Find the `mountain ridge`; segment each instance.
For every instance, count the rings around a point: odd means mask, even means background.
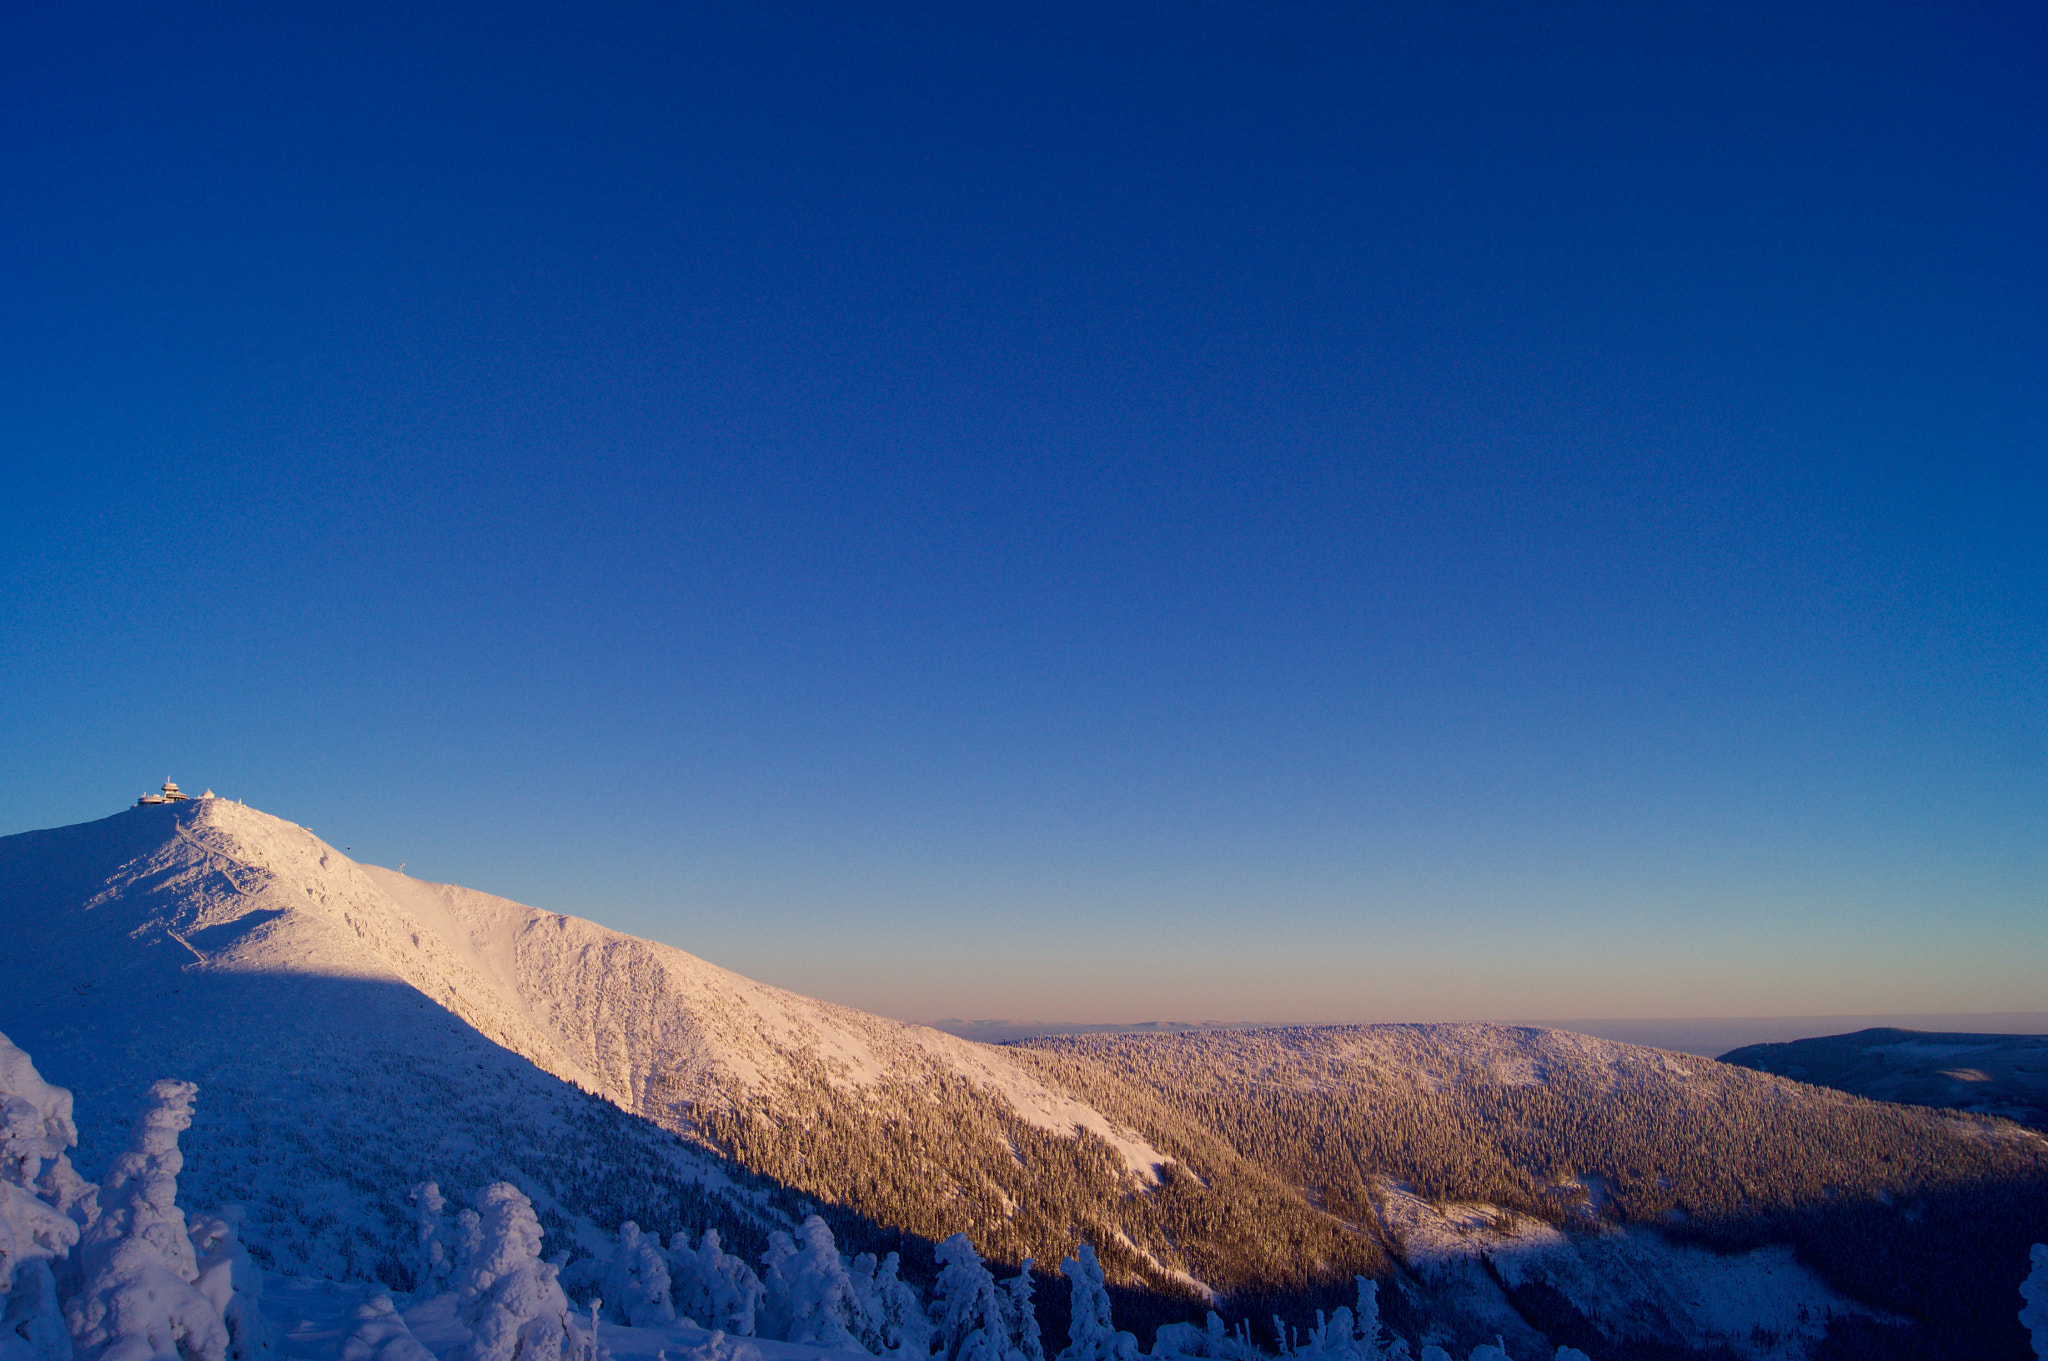
[[[121,1092],[177,1068],[207,1086],[194,1126],[195,1163],[227,1126],[222,1099],[246,1111],[274,1100],[246,1055],[266,1043],[288,1058],[292,1083],[320,1085],[323,1067],[380,1091],[363,1043],[425,1085],[453,1089],[475,1070],[549,1108],[575,1102],[540,1079],[553,1079],[677,1137],[663,1161],[706,1186],[732,1189],[721,1160],[929,1240],[966,1226],[996,1257],[1056,1260],[1088,1234],[1102,1239],[1125,1280],[1198,1298],[1209,1294],[1147,1210],[1170,1157],[1003,1050],[762,985],[674,948],[458,886],[434,884],[352,861],[303,827],[221,799],[128,809],[100,822],[0,838],[0,920],[20,947],[23,981],[0,1004],[0,1025],[99,1110],[123,1110]],[[890,1152],[852,1181],[803,1146],[831,1134]],[[112,1114],[84,1132],[88,1162],[120,1136]],[[264,1227],[289,1228],[290,1214],[259,1221],[251,1245],[268,1248]],[[1050,1175],[1068,1190],[1055,1206],[1035,1190]],[[151,1013],[201,1017],[165,1031]],[[1377,1244],[1360,1241],[1361,1265],[1377,1262]],[[431,1151],[412,1160],[420,1176],[437,1164]],[[313,994],[347,1000],[308,1005]]]

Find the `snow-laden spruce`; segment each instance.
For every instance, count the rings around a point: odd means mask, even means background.
[[[1198,1358],[1208,1358],[1214,1361],[1256,1361],[1264,1355],[1249,1339],[1247,1326],[1241,1325],[1238,1331],[1229,1330],[1219,1314],[1212,1310],[1207,1313],[1206,1327],[1198,1329],[1191,1323],[1166,1324],[1157,1329],[1152,1355],[1158,1361],[1194,1361]]]
[[[71,1169],[66,1151],[76,1145],[71,1092],[43,1081],[27,1054],[0,1035],[0,1361],[64,1361],[73,1355],[52,1266],[68,1257],[79,1239],[81,1227],[97,1215],[96,1192]]]
[[[941,1243],[934,1254],[940,1269],[935,1283],[932,1311],[936,1326],[936,1357],[941,1361],[1008,1361],[1015,1325],[1008,1302],[965,1235],[956,1233]]]
[[[176,1204],[176,1178],[183,1165],[177,1135],[190,1126],[196,1085],[166,1079],[151,1086],[148,1101],[136,1123],[131,1147],[115,1160],[101,1189],[101,1213],[86,1229],[80,1246],[85,1286],[67,1303],[66,1314],[80,1361],[147,1361],[181,1356],[188,1361],[227,1361],[230,1339],[219,1303],[199,1288],[200,1264],[182,1210]]]
[[[512,1184],[499,1182],[485,1188],[478,1198],[481,1240],[456,1285],[461,1317],[472,1331],[472,1341],[462,1361],[601,1361],[606,1355],[592,1332],[583,1331],[572,1317],[554,1265],[540,1258],[543,1230],[528,1198]]]
[[[241,1249],[233,1216],[204,1217],[189,1225],[175,1197],[182,1163],[178,1135],[191,1124],[194,1084],[164,1080],[152,1086],[126,1151],[114,1160],[101,1187],[85,1182],[70,1165],[67,1150],[77,1144],[71,1094],[43,1080],[27,1054],[0,1035],[0,1358],[9,1361],[145,1361],[170,1357],[190,1361],[267,1361],[272,1347],[260,1304],[260,1276]]]
[[[798,1231],[801,1245],[781,1231],[770,1233],[770,1246],[764,1258],[765,1309],[772,1330],[784,1339],[837,1351],[864,1351],[854,1330],[870,1331],[863,1300],[824,1220],[815,1214],[808,1217]]]
[[[932,1324],[914,1287],[901,1279],[899,1255],[892,1251],[878,1261],[872,1252],[858,1255],[849,1270],[863,1303],[864,1330],[860,1339],[867,1350],[879,1356],[894,1356],[910,1361],[922,1361],[931,1354]],[[1036,1336],[1035,1318],[1031,1325]]]
[[[415,1236],[411,1262],[416,1288],[436,1293],[446,1288],[456,1267],[456,1245],[452,1239],[446,1217],[447,1201],[436,1182],[428,1181],[413,1187],[409,1192]]]
[[[633,1328],[651,1328],[673,1323],[676,1319],[670,1271],[658,1239],[643,1235],[637,1224],[629,1220],[620,1225],[618,1250],[612,1256],[603,1277],[602,1296],[613,1316]]]
[[[716,1332],[745,1337],[754,1335],[764,1292],[763,1284],[742,1259],[724,1252],[718,1230],[707,1227],[696,1250],[691,1249],[683,1232],[672,1236],[668,1258],[672,1295],[678,1313]]]
[[[1114,1329],[1103,1270],[1092,1247],[1084,1243],[1079,1247],[1077,1257],[1063,1262],[1059,1271],[1072,1282],[1072,1300],[1070,1308],[1070,1342],[1057,1361],[1128,1361],[1139,1354],[1135,1336]]]

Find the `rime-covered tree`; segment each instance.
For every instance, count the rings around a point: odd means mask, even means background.
[[[235,1209],[216,1216],[203,1216],[190,1221],[190,1236],[199,1258],[198,1290],[218,1307],[230,1338],[229,1361],[267,1361],[274,1351],[272,1331],[261,1310],[263,1275],[242,1246],[239,1233],[240,1211]]]
[[[878,1262],[873,1254],[864,1253],[855,1258],[849,1269],[859,1303],[857,1334],[864,1348],[877,1355],[892,1354],[923,1361],[931,1352],[932,1325],[923,1303],[914,1288],[900,1278],[899,1256],[894,1251]]]
[[[434,1361],[432,1354],[413,1335],[387,1293],[380,1291],[353,1310],[352,1328],[341,1348],[341,1361]]]
[[[668,1254],[673,1300],[678,1312],[710,1329],[743,1337],[755,1336],[764,1289],[760,1280],[741,1258],[725,1253],[717,1229],[707,1228],[694,1252],[681,1232],[673,1236]]]
[[[458,1313],[473,1334],[464,1361],[595,1361],[602,1351],[595,1339],[576,1326],[557,1278],[557,1268],[539,1257],[543,1230],[528,1198],[511,1184],[502,1182],[487,1186],[478,1198],[479,1242],[466,1269],[457,1281]]]
[[[934,1287],[932,1306],[938,1356],[945,1361],[1006,1361],[1010,1337],[1007,1301],[966,1235],[957,1233],[940,1242],[934,1256],[940,1268]]]
[[[1364,1356],[1373,1361],[1378,1361],[1386,1355],[1386,1345],[1382,1338],[1382,1329],[1378,1296],[1378,1281],[1359,1275],[1355,1280],[1357,1295],[1356,1328]]]
[[[1139,1354],[1134,1335],[1114,1329],[1103,1269],[1092,1246],[1082,1242],[1075,1257],[1061,1262],[1060,1272],[1072,1282],[1068,1346],[1061,1352],[1057,1361],[1128,1361]]]
[[[1323,1310],[1316,1310],[1316,1323],[1304,1345],[1295,1354],[1316,1361],[1364,1361],[1365,1354],[1356,1331],[1354,1318],[1349,1308],[1339,1307],[1326,1319]]]
[[[1010,1344],[1009,1354],[1013,1361],[1045,1361],[1041,1330],[1036,1318],[1032,1279],[1033,1259],[1027,1256],[1023,1260],[1018,1274],[1002,1283],[1009,1305]]]
[[[660,1250],[659,1240],[643,1235],[637,1224],[629,1220],[620,1225],[618,1246],[611,1255],[602,1278],[602,1296],[620,1319],[632,1327],[656,1327],[675,1322],[676,1314],[672,1296],[672,1284],[667,1260]]]
[[[411,1187],[407,1196],[411,1204],[414,1239],[411,1263],[415,1292],[437,1292],[446,1288],[456,1268],[456,1248],[446,1216],[447,1201],[436,1182],[429,1180]]]
[[[0,1361],[68,1361],[73,1349],[59,1303],[57,1281],[51,1267],[67,1258],[79,1240],[81,1223],[96,1214],[95,1189],[71,1171],[66,1150],[76,1144],[70,1091],[45,1082],[26,1054],[0,1034]],[[76,1219],[67,1209],[81,1211]]]
[[[1243,1337],[1229,1331],[1218,1313],[1212,1310],[1207,1313],[1205,1327],[1199,1330],[1191,1323],[1175,1323],[1163,1325],[1157,1330],[1152,1355],[1156,1361],[1169,1361],[1173,1358],[1211,1358],[1217,1361],[1263,1361],[1264,1354]]]
[[[190,1126],[195,1084],[168,1080],[155,1083],[136,1125],[130,1149],[115,1159],[100,1193],[100,1214],[83,1238],[84,1286],[66,1305],[66,1315],[81,1361],[147,1361],[181,1356],[187,1361],[228,1361],[231,1339],[219,1305],[198,1287],[200,1264],[182,1211],[176,1204],[176,1178],[183,1165],[177,1136]]]
[[[854,1333],[861,1303],[850,1273],[823,1218],[814,1214],[805,1219],[795,1240],[779,1232],[770,1235],[770,1246],[764,1257],[765,1318],[772,1320],[773,1333],[790,1342],[806,1343],[834,1350],[863,1351]]]
[[[483,1219],[474,1208],[464,1208],[456,1215],[451,1258],[451,1282],[466,1275],[482,1250],[484,1240]]]
[[[788,1323],[787,1306],[788,1289],[783,1270],[783,1264],[796,1256],[798,1251],[792,1236],[786,1232],[778,1230],[768,1233],[767,1246],[761,1257],[759,1278],[763,1288],[762,1300],[757,1312],[757,1335],[767,1338],[785,1338]]]

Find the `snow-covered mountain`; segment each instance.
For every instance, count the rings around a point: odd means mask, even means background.
[[[409,987],[538,1068],[647,1118],[680,1126],[698,1104],[731,1105],[740,1093],[779,1090],[820,1067],[828,1083],[851,1091],[928,1068],[942,1069],[1003,1098],[1021,1118],[1055,1133],[1089,1130],[1116,1147],[1132,1173],[1149,1178],[1164,1156],[1022,1069],[1002,1051],[759,984],[668,946],[455,886],[430,883],[350,860],[303,828],[233,802],[206,798],[180,806],[136,808],[87,827],[9,839],[6,870],[45,863],[58,846],[104,863],[88,868],[91,896],[46,892],[40,905],[21,901],[28,885],[8,884],[9,907],[40,916],[47,926],[28,941],[36,966],[16,1004],[60,1008],[68,997],[112,1020],[109,990],[119,986],[133,1003],[137,983],[198,976],[294,977]],[[146,1032],[148,1008],[130,1007],[131,1019]]]
[[[0,926],[11,946],[0,1026],[79,1098],[83,1166],[89,1170],[118,1148],[137,1092],[166,1074],[198,1081],[202,1095],[188,1144],[194,1197],[250,1204],[250,1245],[282,1265],[334,1274],[372,1271],[404,1230],[393,1189],[430,1175],[458,1184],[506,1177],[537,1185],[543,1208],[564,1219],[704,1222],[761,1199],[758,1185],[704,1144],[709,1131],[794,1189],[837,1203],[888,1202],[888,1188],[916,1186],[921,1215],[894,1214],[890,1225],[938,1237],[961,1228],[1013,1250],[991,1218],[1014,1222],[1030,1180],[1021,1143],[1066,1147],[1096,1195],[1080,1217],[1130,1241],[1127,1266],[1200,1292],[1157,1232],[1115,1208],[1129,1187],[1156,1185],[1170,1157],[1041,1076],[1013,1053],[764,986],[680,951],[569,917],[355,863],[302,827],[230,801],[212,798],[128,810],[96,823],[0,838]],[[802,1146],[824,1136],[831,1111],[842,1139],[871,1123],[901,1127],[908,1139],[823,1168]]]
[[[95,1177],[121,1148],[142,1091],[161,1078],[200,1084],[180,1185],[187,1204],[244,1206],[243,1240],[261,1263],[301,1277],[411,1280],[414,1184],[433,1179],[461,1196],[506,1181],[530,1196],[554,1243],[599,1247],[628,1218],[665,1236],[715,1226],[745,1256],[817,1205],[849,1251],[903,1249],[909,1271],[945,1236],[964,1231],[991,1261],[1056,1263],[1091,1242],[1124,1302],[1158,1322],[1217,1301],[1237,1318],[1338,1302],[1360,1274],[1390,1282],[1389,1314],[1419,1335],[1443,1325],[1532,1347],[1572,1336],[1596,1356],[1720,1349],[1756,1359],[1801,1357],[1824,1336],[1922,1318],[1971,1343],[2013,1261],[1963,1261],[1975,1245],[2019,1241],[2048,1202],[2048,1142],[2003,1122],[1887,1106],[1724,1064],[1552,1031],[1486,1026],[1391,1026],[1071,1038],[995,1047],[806,998],[593,923],[351,861],[303,827],[221,799],[136,807],[91,824],[0,837],[0,1029],[77,1098],[80,1171]]]

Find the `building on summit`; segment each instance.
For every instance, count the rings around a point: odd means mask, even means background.
[[[137,806],[180,802],[189,800],[191,796],[181,791],[175,782],[167,780],[162,787],[162,793],[146,793],[137,800]]]

